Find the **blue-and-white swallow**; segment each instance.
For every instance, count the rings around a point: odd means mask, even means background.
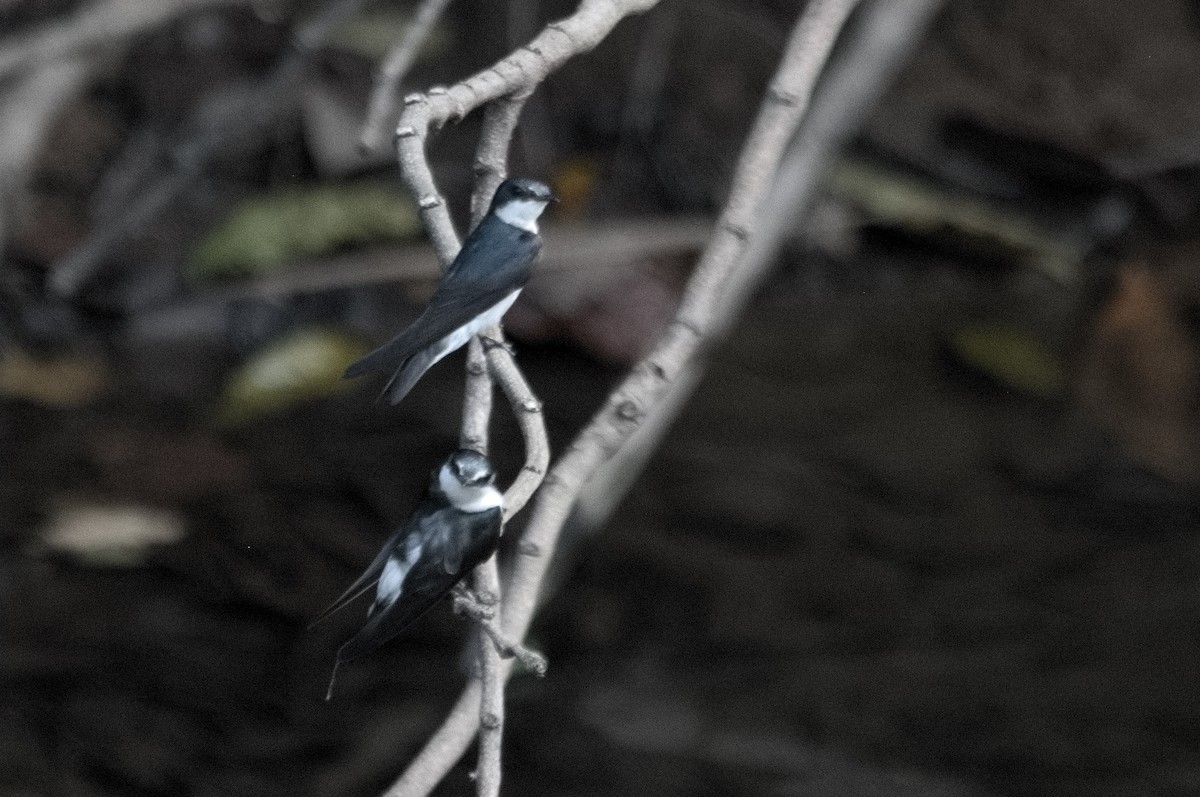
[[[512,178],[503,181],[496,190],[488,212],[469,236],[441,278],[425,311],[402,333],[346,368],[345,379],[377,371],[393,374],[383,391],[393,405],[399,403],[431,365],[469,342],[479,331],[499,322],[518,297],[528,278],[542,246],[537,221],[548,203],[555,200],[548,186],[532,179]]]
[[[339,649],[326,698],[330,699],[338,665],[370,653],[400,633],[445,595],[472,570],[495,552],[501,535],[503,496],[495,485],[496,474],[487,456],[471,450],[460,449],[432,474],[425,494],[411,516],[389,539],[365,572],[327,609],[312,622],[313,626],[375,586],[375,596],[365,626]]]

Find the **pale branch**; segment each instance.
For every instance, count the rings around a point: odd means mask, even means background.
[[[595,469],[625,443],[691,360],[712,342],[713,331],[725,328],[717,313],[733,315],[741,309],[740,303],[721,301],[727,292],[743,299],[762,272],[740,271],[740,258],[755,231],[755,222],[770,191],[781,159],[805,112],[815,84],[841,28],[858,0],[810,0],[795,28],[738,161],[728,199],[710,243],[688,283],[676,317],[650,353],[632,371],[552,469],[540,491],[524,539],[543,553],[552,550],[580,490]],[[532,620],[549,559],[544,555],[518,557],[508,578],[502,626],[513,638],[522,640]]]
[[[495,640],[501,636],[496,619],[473,615],[480,632],[477,636],[478,679],[481,687],[478,718],[480,724],[478,754],[475,775],[477,796],[482,797],[498,797],[502,773],[501,751],[505,710],[504,691],[504,674],[501,660],[502,654],[499,644]],[[475,590],[480,599],[490,598],[493,607],[499,602],[501,587],[496,557],[494,553],[488,560],[476,568],[473,575]],[[456,610],[467,610],[466,605],[456,601]],[[488,608],[494,616],[495,608]]]
[[[543,655],[507,637],[499,626],[496,616],[498,599],[492,593],[480,592],[478,586],[473,593],[460,585],[454,594],[453,609],[455,613],[465,615],[473,620],[487,636],[497,653],[504,659],[515,659],[539,677],[543,677],[548,669],[548,662]]]
[[[530,42],[488,68],[450,87],[432,88],[427,93],[407,95],[396,129],[396,148],[402,176],[410,192],[417,200],[425,225],[439,253],[457,249],[457,238],[443,199],[437,190],[424,150],[424,142],[430,131],[439,128],[449,120],[459,118],[489,102],[506,97],[519,97],[532,91],[538,84],[572,57],[596,47],[623,17],[649,10],[659,0],[582,0],[575,13],[564,19],[549,24]],[[475,172],[492,170],[495,165],[476,159]]]
[[[583,0],[574,16],[547,26],[533,41],[486,70],[450,88],[407,97],[396,131],[397,156],[405,184],[416,200],[436,251],[443,262],[450,262],[460,246],[453,223],[437,190],[423,144],[431,128],[491,102],[474,165],[478,185],[472,204],[474,220],[481,218],[492,193],[505,173],[507,151],[519,112],[526,98],[549,73],[576,54],[592,48],[625,16],[648,9],[658,0]],[[468,682],[464,694],[443,725],[386,795],[427,795],[465,751],[481,724],[487,732],[480,742],[479,794],[499,793],[499,729],[503,714],[494,711],[495,699],[503,700],[503,685],[511,670],[510,661],[487,661],[492,652],[481,651],[481,677]],[[550,457],[540,406],[505,347],[494,347],[487,357],[490,373],[495,376],[516,412],[526,443],[526,464],[506,497],[506,516],[515,513],[539,486]],[[486,413],[471,405],[465,408],[464,438],[486,439]],[[476,572],[485,582],[495,570],[494,558]],[[499,327],[484,331],[493,339],[503,341]],[[468,360],[468,369],[477,369],[477,354]],[[523,544],[518,549],[526,553],[531,549]]]
[[[810,0],[790,37],[787,49],[745,146],[718,227],[689,283],[675,320],[651,352],[611,396],[546,477],[537,496],[534,510],[506,584],[501,626],[511,639],[523,639],[533,618],[549,558],[580,489],[598,466],[614,454],[639,426],[648,410],[662,398],[689,360],[710,342],[711,331],[720,327],[713,311],[735,313],[740,307],[717,299],[730,286],[739,295],[746,295],[738,283],[754,281],[760,274],[739,274],[737,262],[754,230],[754,220],[770,189],[781,158],[804,113],[814,85],[836,37],[857,0]],[[422,753],[419,773],[412,767],[388,795],[425,794],[434,787],[466,749],[478,728],[478,716],[474,711],[480,686],[472,681]],[[412,107],[426,108],[433,103],[418,101]]]
[[[397,99],[400,84],[409,72],[419,53],[450,0],[422,0],[416,13],[399,42],[389,51],[375,77],[365,120],[360,132],[360,147],[367,152],[376,152],[387,143],[398,104]]]
[[[479,751],[476,772],[476,789],[479,797],[498,797],[502,775],[501,753],[505,704],[504,693],[506,674],[501,662],[501,652],[497,644],[489,645],[485,636],[491,636],[494,642],[500,632],[494,619],[478,622],[483,632],[478,638],[479,679],[481,683]],[[477,162],[495,164],[495,170],[478,170],[472,201],[472,226],[477,225],[486,213],[490,199],[504,176],[508,150],[527,92],[508,101],[498,100],[486,108],[476,155]],[[492,377],[485,366],[483,337],[472,343],[468,361],[468,371],[483,371],[473,378],[477,385],[465,396],[463,434],[472,431],[486,439],[492,404]],[[501,601],[501,587],[496,554],[475,570],[474,580],[478,596],[490,596],[495,607]],[[522,428],[528,452],[546,444],[547,434],[543,424],[534,429]],[[537,402],[509,355],[507,362],[525,390],[519,400]],[[498,325],[483,331],[485,335],[502,341],[502,332]],[[480,386],[486,383],[486,401]],[[512,512],[506,507],[506,519]]]
[[[831,161],[863,123],[927,29],[928,24],[945,0],[879,0],[865,5],[826,69],[797,136],[791,141],[739,269],[757,273],[771,266],[784,240],[802,230],[804,217]],[[674,381],[665,397],[656,404],[632,438],[589,479],[573,510],[573,522],[588,528],[601,527],[635,481],[661,439],[700,381],[704,364],[695,357]],[[726,326],[736,318],[735,312],[717,314]],[[714,336],[724,336],[725,327],[713,328]],[[728,301],[739,303],[741,297],[725,294]]]

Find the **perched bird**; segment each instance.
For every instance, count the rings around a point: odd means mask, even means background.
[[[403,333],[346,368],[346,379],[377,371],[393,374],[383,391],[393,405],[399,403],[431,365],[464,345],[486,327],[498,323],[516,299],[527,280],[541,247],[537,221],[547,204],[555,199],[547,185],[527,178],[510,178],[501,183],[484,218],[468,237],[460,251],[441,278],[425,311]]]
[[[501,535],[503,496],[495,486],[495,472],[487,456],[462,448],[453,453],[441,467],[432,473],[425,495],[406,523],[391,536],[367,570],[328,608],[311,625],[315,625],[375,586],[376,593],[364,627],[339,649],[326,698],[330,700],[338,665],[369,653],[400,633],[495,551]]]

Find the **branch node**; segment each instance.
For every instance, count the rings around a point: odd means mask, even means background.
[[[502,658],[517,658],[522,665],[536,676],[540,678],[544,677],[548,669],[547,659],[540,653],[521,646],[500,651]]]
[[[483,376],[486,372],[486,365],[482,362],[475,360],[468,363],[467,370],[468,374],[475,376]]]
[[[485,353],[490,352],[496,349],[502,349],[510,355],[515,357],[515,350],[511,344],[504,340],[492,338],[481,334],[480,338],[483,349]]]
[[[410,106],[422,103],[428,101],[424,93],[416,92],[406,95],[403,99],[403,104],[406,106]]]
[[[680,316],[673,319],[672,324],[677,327],[689,333],[695,337],[703,337],[703,331],[700,326],[684,317]]]
[[[418,133],[415,127],[406,125],[398,128],[395,134],[396,138],[407,138],[417,136]]]
[[[666,380],[666,372],[663,366],[656,361],[651,360],[646,363],[647,369],[651,375],[658,379],[662,380]]]
[[[495,713],[488,712],[481,714],[480,719],[481,726],[486,730],[495,730],[499,728],[501,724],[500,718]]]
[[[750,234],[749,230],[743,226],[727,220],[721,220],[720,227],[724,230],[739,240],[744,242],[749,239]]]
[[[522,470],[533,474],[537,476],[542,476],[545,474],[545,470],[530,464],[527,464],[522,467]]]
[[[526,400],[521,403],[521,408],[524,412],[533,414],[540,413],[543,407],[542,403],[532,398]]]
[[[542,555],[541,547],[535,543],[529,542],[523,542],[518,545],[518,552],[525,556],[537,558]]]
[[[770,99],[777,103],[789,106],[794,106],[800,104],[800,96],[776,86],[771,86],[768,90],[767,94]]]
[[[448,94],[448,88],[439,84],[438,86],[434,86],[428,89],[426,93],[430,96],[440,96]]]
[[[642,411],[634,401],[626,400],[619,403],[616,408],[616,414],[622,419],[628,421],[636,421],[640,419],[642,415]]]
[[[431,194],[420,198],[418,205],[421,210],[428,210],[440,206],[442,203],[441,197]]]
[[[497,602],[493,595],[489,605],[465,584],[460,582],[452,588],[453,610],[456,614],[466,615],[479,622],[492,619],[494,613],[490,607]]]

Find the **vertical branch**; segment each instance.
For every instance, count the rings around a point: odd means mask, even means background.
[[[476,773],[476,785],[478,797],[498,797],[502,773],[501,755],[504,717],[504,687],[507,675],[496,646],[486,633],[477,632],[479,675],[481,684],[479,749]],[[495,100],[486,107],[476,158],[476,187],[472,199],[472,225],[478,224],[486,212],[489,201],[505,174],[508,149],[528,91],[520,96]],[[468,356],[467,392],[464,403],[463,439],[473,436],[484,441],[482,450],[486,450],[487,429],[492,405],[492,380],[480,340],[472,340]],[[495,554],[474,571],[474,587],[479,600],[498,609],[501,589],[497,562]],[[484,335],[499,341],[503,333],[497,325],[484,331]]]

